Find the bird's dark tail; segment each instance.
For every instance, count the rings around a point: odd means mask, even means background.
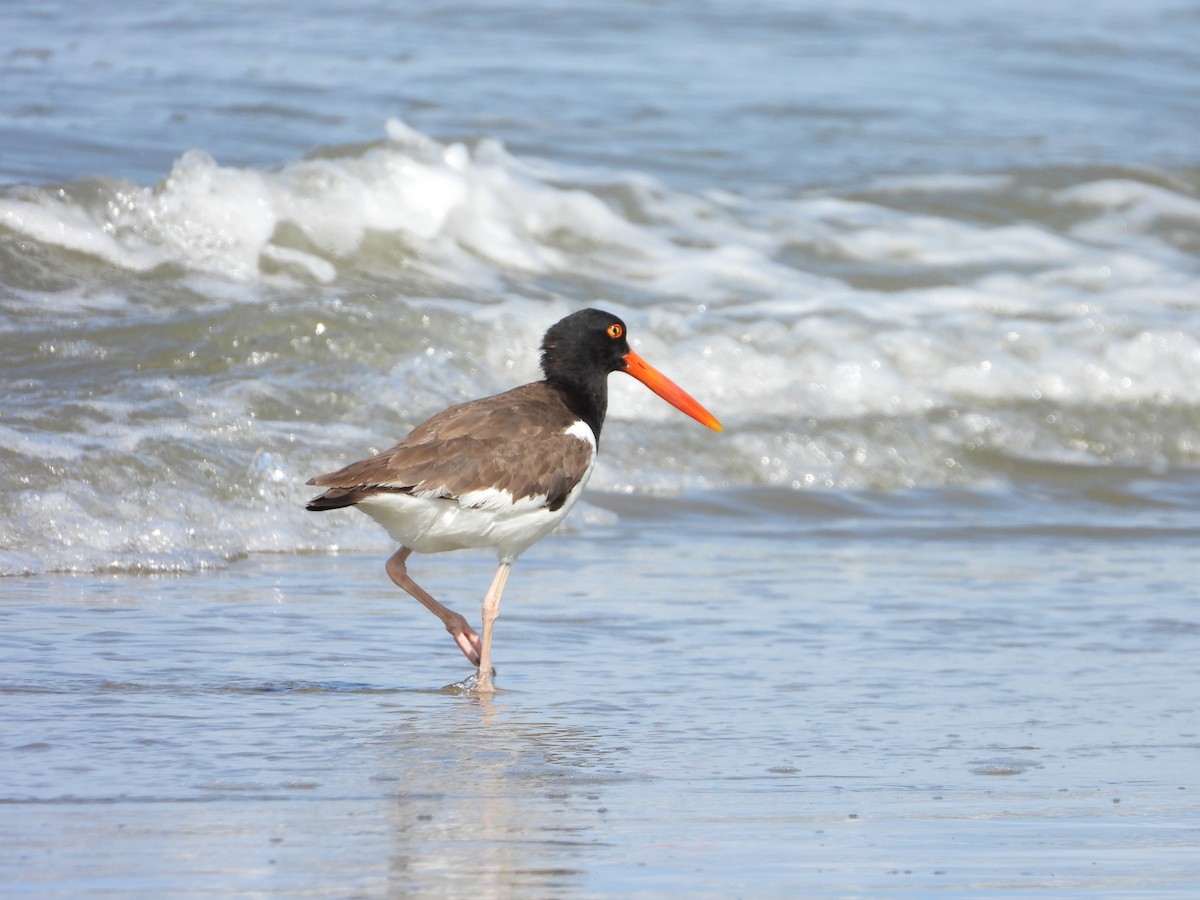
[[[368,492],[351,488],[331,488],[308,502],[305,510],[312,511],[323,511],[353,506],[366,496]]]

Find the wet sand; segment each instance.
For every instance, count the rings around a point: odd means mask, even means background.
[[[798,495],[758,515],[759,493],[662,501],[596,494],[584,523],[533,548],[514,569],[496,637],[499,694],[487,699],[440,688],[469,674],[465,662],[432,617],[387,582],[380,556],[255,556],[220,572],[182,577],[52,576],[0,580],[0,889],[10,896],[264,894],[522,897],[670,896],[731,897],[1089,891],[1105,896],[1194,896],[1200,888],[1198,688],[1195,529],[1188,516],[1122,528],[1056,521],[1054,509],[978,497]],[[413,573],[437,595],[474,618],[492,568],[486,555],[418,558]]]

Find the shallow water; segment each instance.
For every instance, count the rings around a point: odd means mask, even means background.
[[[5,743],[0,762],[0,880],[39,892],[302,892],[508,896],[664,895],[771,896],[1067,889],[1113,895],[1192,894],[1197,886],[1196,663],[1196,519],[1167,524],[1152,534],[1066,522],[1034,529],[927,495],[743,514],[758,495],[661,502],[603,494],[592,499],[621,513],[621,523],[549,539],[517,564],[497,631],[498,695],[487,699],[440,688],[468,674],[462,658],[434,619],[388,584],[380,556],[258,557],[210,576],[45,576],[6,584],[1,674]],[[492,565],[485,556],[419,560],[414,570],[433,591],[473,617]]]

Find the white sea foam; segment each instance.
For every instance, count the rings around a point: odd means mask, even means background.
[[[1153,235],[1113,256],[1112,247],[1095,241],[1097,220],[1093,215],[1061,233],[1037,222],[979,223],[827,195],[791,201],[751,201],[722,192],[704,196],[672,192],[645,175],[590,172],[513,158],[497,141],[443,145],[394,120],[388,126],[389,139],[355,155],[299,160],[269,172],[223,167],[201,151],[184,154],[164,181],[148,189],[114,183],[95,190],[103,196],[84,203],[69,192],[48,189],[0,199],[0,223],[17,233],[139,272],[169,263],[227,278],[268,281],[282,272],[326,284],[364,261],[368,235],[383,235],[403,252],[392,262],[447,283],[494,291],[498,276],[580,275],[716,307],[735,301],[791,302],[841,289],[836,280],[779,256],[789,246],[802,247],[817,257],[902,270],[1024,269],[1031,289],[1041,280],[1073,277],[1088,281],[1152,264],[1177,251]],[[1193,220],[1200,215],[1200,201],[1154,185],[1112,179],[1057,191],[1051,202],[1059,208],[1099,210],[1103,218],[1119,213],[1127,235],[1166,220]],[[1005,192],[1012,177],[947,177],[885,181],[881,193]],[[904,304],[919,308],[923,297],[910,293]]]
[[[1173,190],[1153,184],[1127,179],[1105,179],[1063,189],[1057,192],[1057,201],[1107,212],[1120,212],[1133,217],[1140,227],[1164,219],[1176,219],[1200,224],[1200,199],[1182,193],[1183,188]]]
[[[1142,466],[1151,471],[1200,463],[1200,344],[1194,330],[1200,279],[1189,229],[1200,217],[1200,203],[1185,191],[1124,178],[1092,180],[1051,190],[1015,174],[886,180],[855,193],[760,197],[675,191],[647,175],[516,158],[496,141],[446,145],[393,121],[386,140],[364,149],[331,151],[266,172],[223,166],[201,152],[186,153],[159,185],[142,187],[98,179],[64,188],[17,188],[0,197],[0,240],[31,241],[59,255],[47,286],[18,272],[0,294],[11,379],[0,425],[0,451],[9,463],[0,480],[13,512],[0,526],[0,572],[120,568],[165,571],[220,565],[245,553],[381,545],[365,517],[302,514],[305,478],[383,448],[444,405],[537,378],[537,347],[546,326],[581,305],[600,305],[627,318],[636,349],[725,421],[723,436],[700,429],[629,378],[611,378],[610,415],[593,489],[651,491],[764,484],[858,488],[994,484],[1011,465]]]

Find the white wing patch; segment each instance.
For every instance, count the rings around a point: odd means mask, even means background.
[[[538,508],[545,505],[547,498],[545,494],[528,497],[524,497],[519,501],[515,501],[512,493],[507,490],[500,490],[493,488],[485,488],[462,493],[457,499],[458,504],[467,508],[501,511],[510,511],[519,507]]]

